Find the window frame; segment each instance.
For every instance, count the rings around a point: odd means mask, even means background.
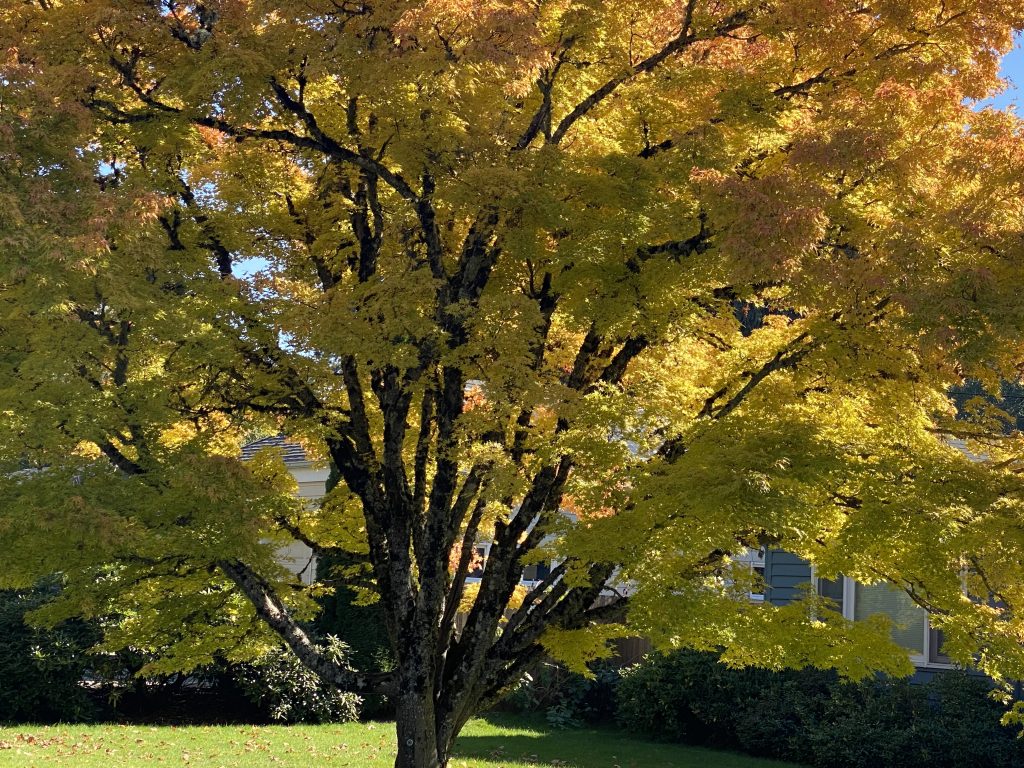
[[[472,571],[468,573],[465,578],[465,583],[470,584],[475,584],[481,582],[488,563],[493,542],[479,541],[473,545],[475,550],[481,552],[482,562],[478,571]],[[542,561],[530,565],[543,566],[549,571],[543,578],[531,579],[525,579],[525,567],[523,575],[521,574],[518,584],[527,588],[533,588],[543,581],[557,565],[558,561]]]
[[[481,582],[489,560],[491,546],[491,542],[478,542],[473,545],[473,549],[478,553],[483,550],[481,564],[478,569],[468,571],[464,580],[466,584],[472,584]]]
[[[913,649],[905,649],[913,665],[917,668],[952,670],[960,668],[954,661],[931,661],[933,640],[933,630],[937,630],[932,624],[929,613],[926,609],[921,608],[924,614],[922,653],[918,653]],[[851,621],[855,621],[856,580],[841,573],[838,577],[843,579],[842,594],[842,616]],[[813,564],[811,570],[811,584],[816,594],[820,594],[820,579]],[[940,652],[940,649],[934,649],[937,656]]]
[[[748,599],[756,603],[768,603],[767,594],[768,585],[766,575],[766,547],[762,546],[758,548],[748,547],[741,553],[730,556],[730,561],[733,567],[742,567],[748,570],[760,579],[761,592],[755,592],[751,591],[747,593]]]

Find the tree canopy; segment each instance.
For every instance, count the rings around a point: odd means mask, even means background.
[[[155,669],[188,668],[221,651],[240,659],[281,640],[322,677],[354,691],[388,690],[398,701],[399,766],[442,766],[459,727],[545,653],[579,664],[604,654],[607,637],[641,632],[662,645],[717,649],[732,664],[836,666],[853,676],[910,669],[883,622],[848,623],[812,596],[782,608],[743,600],[751,584],[729,561],[747,547],[780,546],[809,559],[822,575],[894,582],[931,610],[953,657],[999,678],[1024,676],[1024,546],[1020,438],[992,398],[951,399],[951,387],[998,388],[1021,374],[1023,127],[1013,114],[975,106],[1000,87],[998,64],[1024,20],[1019,0],[416,0],[210,0],[2,0],[0,13],[0,451],[0,585],[22,585],[59,571],[67,586],[48,614],[104,617],[109,647],[130,645],[160,654]],[[315,594],[338,579],[382,600],[398,666],[391,675],[356,674],[328,660],[307,629]],[[239,446],[252,433],[286,433],[336,470],[339,484],[313,509],[294,499],[291,477],[271,451],[243,464]],[[277,546],[296,537],[341,565],[305,589],[274,559]],[[492,542],[480,587],[464,590],[476,540]],[[528,594],[517,588],[524,566],[547,559],[559,564]]]

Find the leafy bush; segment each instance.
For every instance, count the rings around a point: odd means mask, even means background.
[[[773,672],[755,669],[729,670],[711,654],[681,652],[665,656],[651,656],[640,665],[625,671],[616,692],[616,717],[626,729],[656,737],[696,744],[711,744],[826,768],[954,768],[971,764],[1002,768],[1024,764],[1024,745],[1012,729],[1000,725],[1001,707],[987,696],[989,688],[985,680],[957,672],[939,674],[929,683],[916,685],[904,680],[872,680],[857,684],[840,681],[835,674],[816,670]]]
[[[142,679],[135,675],[149,657],[132,650],[105,656],[89,654],[89,650],[100,638],[98,627],[83,621],[67,621],[50,630],[25,623],[25,616],[55,596],[60,588],[55,582],[24,591],[0,591],[0,722],[80,722],[117,714],[117,718],[182,722],[269,719],[291,722],[343,722],[357,719],[361,700],[357,695],[338,692],[300,665],[291,653],[281,649],[255,664],[229,666],[223,663],[184,675]],[[331,638],[325,650],[343,663],[350,657],[347,645]]]
[[[41,722],[73,722],[93,719],[99,711],[80,683],[87,673],[89,662],[86,652],[99,638],[94,627],[79,621],[66,622],[52,629],[39,628],[26,624],[24,615],[40,606],[57,592],[55,586],[45,585],[33,590],[0,592],[0,679],[3,693],[0,697],[0,721]]]
[[[746,692],[746,699],[738,700],[730,734],[735,736],[735,748],[766,756],[812,764],[813,754],[807,736],[808,729],[814,729],[822,718],[824,705],[829,699],[830,691],[837,687],[838,679],[833,673],[812,670],[775,672],[760,670],[747,670],[749,688]]]
[[[929,742],[934,745],[931,751],[931,764],[937,768],[956,768],[960,766],[1003,765],[1024,765],[1024,741],[1020,738],[1009,739],[1007,734],[1016,731],[1000,724],[998,718],[1005,710],[987,696],[988,686],[984,680],[960,674],[947,674],[936,677],[929,686],[934,715],[929,721]]]
[[[927,748],[915,726],[927,696],[922,686],[912,686],[904,681],[887,681],[853,685],[837,685],[830,691],[814,727],[804,729],[813,765],[827,764],[836,768],[859,768],[863,766],[932,765],[926,758]]]
[[[614,690],[619,678],[618,670],[608,665],[595,664],[593,668],[594,675],[592,679],[570,671],[557,664],[545,663],[532,673],[525,676],[520,683],[502,702],[503,708],[526,714],[543,713],[549,725],[561,729],[580,727],[586,723],[603,722],[611,719],[614,713]]]
[[[739,689],[750,675],[731,671],[720,664],[708,664],[705,654],[681,652],[666,656],[650,656],[647,661],[623,671],[623,679],[617,690],[616,718],[628,729],[651,736],[698,744],[718,743],[718,735],[724,732],[722,727],[734,715],[733,708],[740,695]]]
[[[235,681],[245,695],[270,719],[290,723],[308,723],[312,724],[349,722],[358,719],[361,700],[356,694],[342,692],[327,684],[300,663],[289,650],[282,648],[272,652],[257,663],[238,666],[234,672]],[[328,636],[326,644],[320,649],[336,662],[346,664],[349,656],[348,646],[333,636]]]
[[[380,602],[367,605],[359,604],[356,591],[339,585],[333,593],[322,596],[319,600],[322,609],[315,622],[315,628],[320,636],[335,635],[349,646],[353,666],[364,672],[387,672],[395,667],[394,656],[387,631],[383,606]],[[363,716],[370,718],[392,718],[394,714],[393,703],[384,695],[369,695],[364,698],[362,708]],[[319,574],[330,575],[338,565],[338,560],[328,554],[319,560],[317,566]]]
[[[989,686],[983,679],[956,672],[938,674],[927,685],[914,685],[906,681],[888,681],[858,685],[845,685],[834,691],[825,708],[825,715],[811,735],[815,764],[849,768],[859,768],[866,765],[925,766],[932,768],[958,768],[969,765],[981,765],[1002,768],[1024,764],[1024,746],[1013,730],[1000,725],[1001,707],[988,697]]]

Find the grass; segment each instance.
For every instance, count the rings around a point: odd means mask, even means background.
[[[310,768],[392,768],[395,751],[393,727],[386,723],[352,724],[320,726],[257,726],[164,727],[111,725],[93,726],[26,726],[0,727],[0,768],[43,768],[50,765],[83,768],[143,768],[163,766],[182,768]],[[796,768],[789,764],[704,749],[639,741],[612,729],[555,731],[519,719],[503,717],[471,722],[462,733],[451,768],[536,768],[541,765],[564,768]]]

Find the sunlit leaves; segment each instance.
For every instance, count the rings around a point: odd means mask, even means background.
[[[207,622],[209,635],[176,639],[164,668],[191,663],[250,628],[252,616],[227,593],[216,562],[240,557],[280,587],[290,581],[272,555],[287,533],[360,557],[391,541],[397,499],[420,493],[406,529],[421,531],[433,481],[450,465],[457,489],[473,477],[479,537],[499,533],[547,468],[569,467],[540,524],[544,535],[518,562],[565,561],[567,585],[584,586],[598,563],[633,590],[633,625],[666,643],[724,648],[730,663],[834,663],[836,642],[862,648],[846,672],[899,671],[881,626],[850,627],[802,607],[746,606],[730,559],[745,547],[786,546],[831,572],[892,581],[936,600],[958,658],[969,659],[972,638],[1012,664],[1020,616],[961,599],[960,579],[974,557],[1012,605],[1019,577],[1020,443],[1000,405],[982,397],[954,420],[948,387],[976,379],[992,390],[1020,373],[1024,151],[1017,117],[971,106],[1000,87],[995,68],[1024,19],[1016,2],[848,2],[519,2],[229,3],[171,8],[81,0],[0,8],[0,357],[0,529],[5,583],[24,583],[56,569],[68,573],[69,600],[122,618],[120,642],[157,636],[161,623]],[[250,433],[293,435],[318,461],[343,444],[359,467],[317,506],[295,502],[287,471],[271,453],[240,465],[238,447]],[[549,633],[546,646],[564,657],[592,658],[614,627]],[[437,402],[452,373],[451,419],[442,431]],[[364,582],[371,567],[360,562],[331,575]],[[192,590],[197,613],[164,607]],[[310,607],[293,583],[285,591],[300,616]],[[79,532],[35,556],[56,530]],[[423,573],[410,565],[402,578],[416,587]],[[962,430],[969,457],[949,443]],[[396,396],[410,407],[388,420]],[[441,559],[458,562],[458,542]]]

